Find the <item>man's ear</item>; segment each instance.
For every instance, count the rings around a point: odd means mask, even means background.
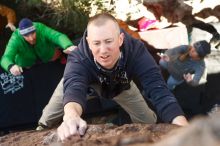
[[[87,35],[86,40],[88,45],[90,50],[91,50],[90,46],[90,42],[88,37]]]
[[[124,39],[125,36],[124,33],[120,33],[119,39],[119,43],[121,47],[122,46]]]
[[[86,37],[87,43],[89,43],[89,41],[88,36]]]

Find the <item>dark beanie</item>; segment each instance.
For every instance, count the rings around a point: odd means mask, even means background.
[[[203,40],[201,41],[195,42],[193,45],[197,52],[200,58],[202,58],[209,54],[210,54],[211,50],[211,46],[210,45],[207,41]]]
[[[33,32],[35,32],[36,28],[35,30],[35,27],[30,19],[26,18],[23,18],[19,23],[19,31],[21,35],[27,35]]]

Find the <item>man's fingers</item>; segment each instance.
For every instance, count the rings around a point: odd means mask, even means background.
[[[17,65],[13,65],[9,71],[10,71],[10,73],[14,75],[14,76],[21,75],[21,74],[23,71],[21,67]]]
[[[66,54],[70,54],[70,51],[66,49],[67,50],[63,50],[64,53]]]
[[[75,121],[73,120],[69,120],[68,122],[68,126],[70,133],[70,135],[74,135],[78,134],[77,130],[77,126]]]
[[[66,138],[64,138],[64,134],[63,130],[64,126],[63,128],[64,124],[63,126],[64,123],[63,123],[58,127],[57,131],[58,137],[60,141],[62,141]]]
[[[19,69],[15,71],[15,75],[21,75],[21,73],[20,69]]]
[[[19,67],[19,70],[22,74],[23,70],[22,67]]]
[[[84,135],[86,131],[87,127],[87,123],[79,117],[77,117],[75,118],[70,119],[68,118],[65,119],[64,117],[64,120],[60,126],[58,127],[57,132],[59,137],[62,142],[66,140],[71,138],[73,136],[80,137],[80,135]]]
[[[79,133],[77,128],[78,126],[77,127],[77,122],[74,120],[67,120],[69,121],[64,121],[57,130],[58,136],[62,142],[63,142],[68,139],[75,135],[76,136],[78,135],[79,137]]]
[[[69,54],[78,47],[76,46],[71,46],[69,47],[65,50],[63,50],[64,53]]]
[[[69,128],[64,121],[58,128],[57,131],[58,136],[60,141],[64,142],[66,140],[71,136],[69,129]]]
[[[87,125],[85,121],[81,119],[76,119],[78,120],[69,120],[68,123],[68,128],[71,136],[72,135],[80,135],[78,134],[83,135],[84,135],[85,132],[87,128]]]
[[[11,72],[14,76],[21,75],[21,72],[18,70],[13,71]]]
[[[87,127],[87,123],[83,120],[81,120],[79,124],[79,129],[78,130],[80,135],[84,135],[86,131]]]
[[[70,131],[68,127],[69,126],[66,126],[63,131],[64,133],[64,139],[63,140],[67,139],[71,136]]]

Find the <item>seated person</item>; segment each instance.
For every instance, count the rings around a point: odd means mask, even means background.
[[[203,76],[207,77],[206,76],[206,68],[205,63],[203,58],[211,52],[210,48],[210,44],[207,41],[204,40],[196,42],[191,46],[192,45],[184,45],[171,49],[167,50],[164,55],[162,55],[160,60],[159,63],[162,68],[165,69],[169,72],[170,76],[168,77],[167,84],[169,89],[172,90],[178,85],[185,81],[187,83],[193,86],[195,86],[199,84],[202,77]]]
[[[41,62],[45,63],[51,61],[53,61],[59,58],[61,54],[60,48],[64,49],[64,52],[68,54],[70,52],[75,48],[72,43],[70,39],[65,35],[57,31],[52,29],[41,23],[37,22],[33,22],[29,19],[27,18],[23,18],[19,23],[19,29],[18,29],[14,32],[13,33],[6,47],[6,49],[1,59],[0,63],[2,67],[4,70],[9,72],[14,75],[20,75],[23,71],[22,67],[23,68],[28,68],[32,66],[37,63]]]

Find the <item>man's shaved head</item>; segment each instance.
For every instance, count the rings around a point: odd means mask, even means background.
[[[118,33],[119,35],[120,33],[120,28],[118,23],[116,19],[111,15],[107,13],[102,13],[98,14],[90,18],[87,26],[87,30],[89,30],[89,28],[91,25],[98,26],[98,27],[101,26],[105,25],[108,21],[113,21],[115,24],[116,30]]]

